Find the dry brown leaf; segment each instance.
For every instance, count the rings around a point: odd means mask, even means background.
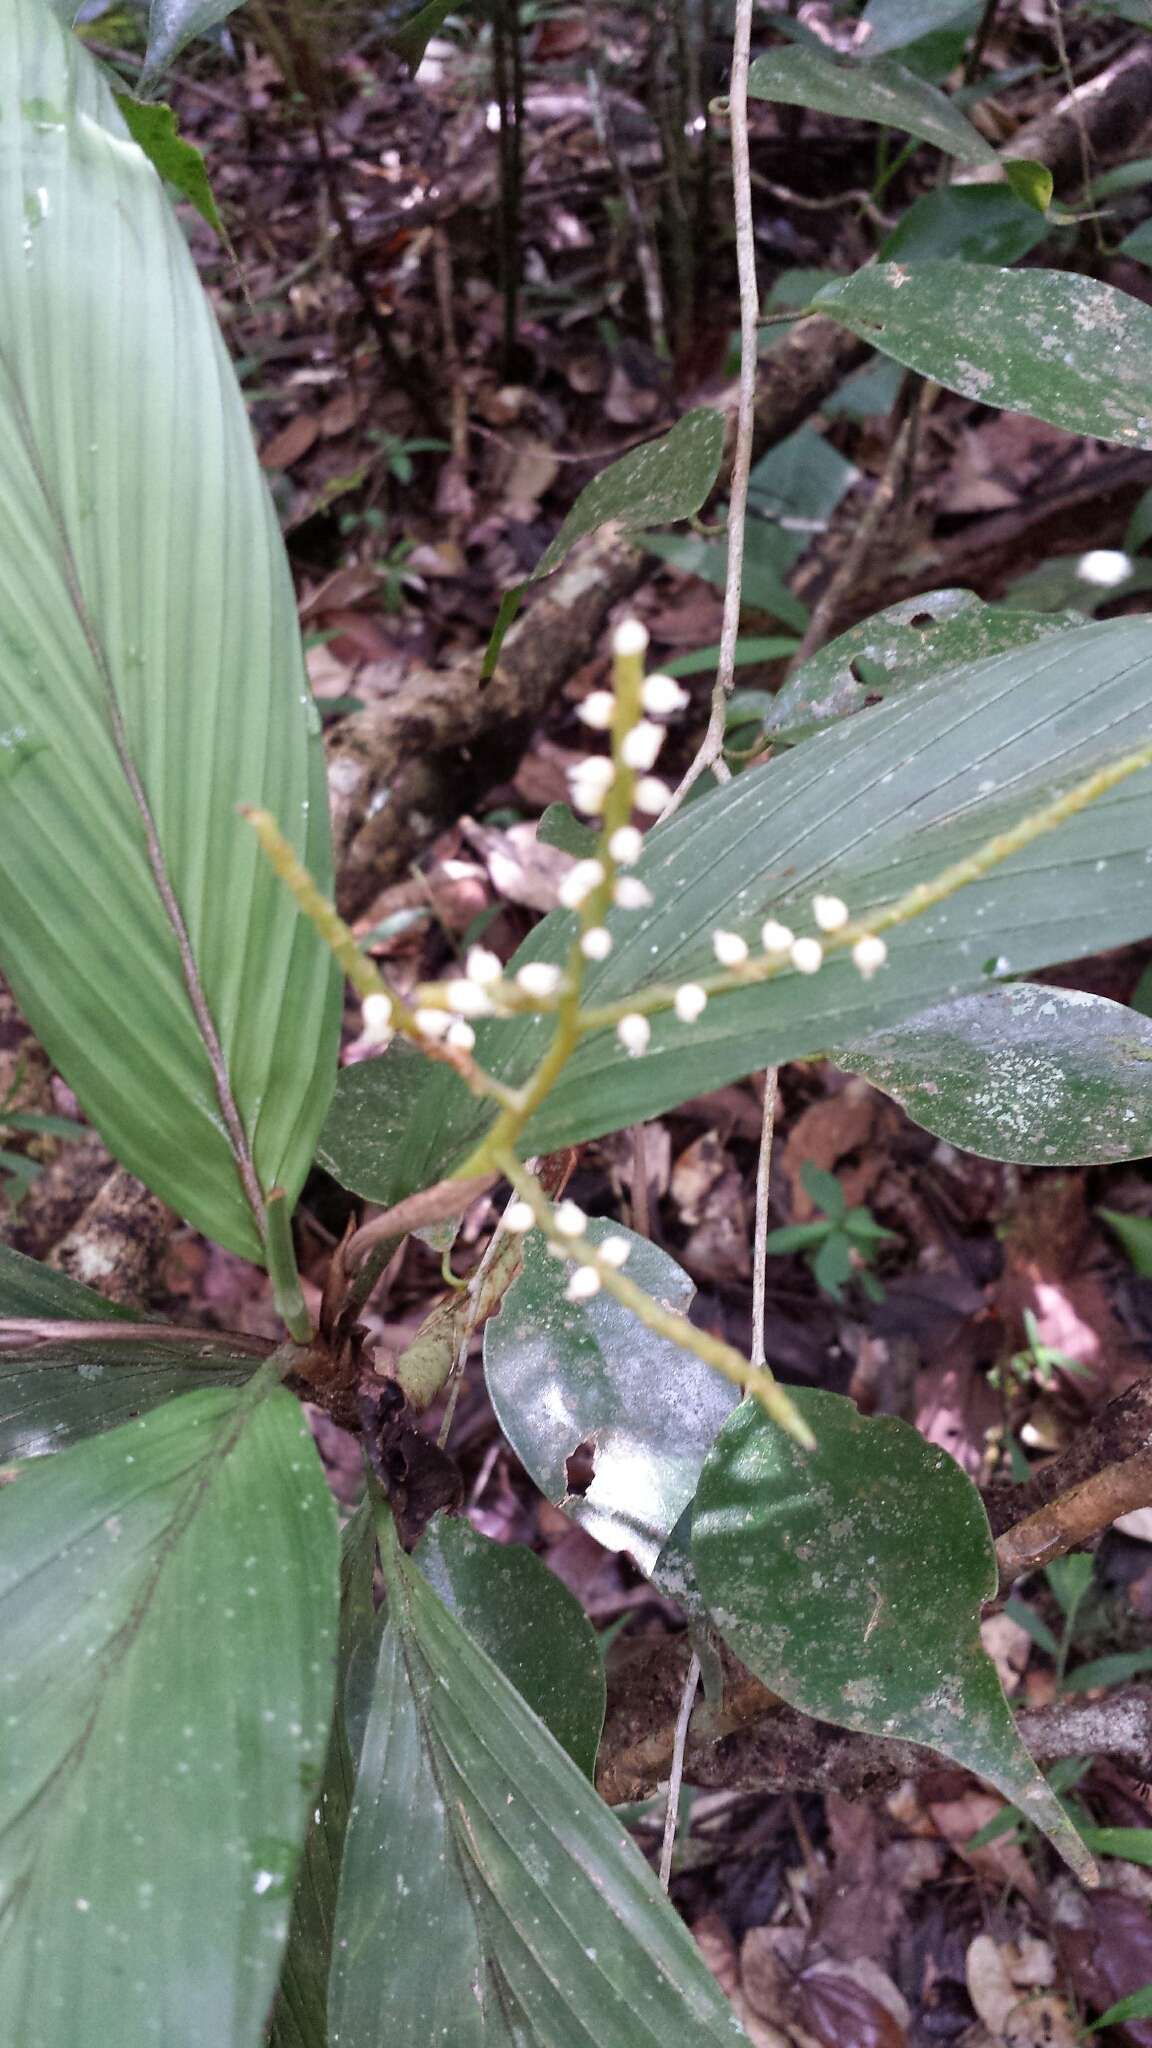
[[[851,1153],[862,1153],[861,1163],[839,1174],[848,1206],[863,1203],[885,1164],[880,1149],[874,1142],[883,1099],[865,1083],[853,1080],[837,1091],[812,1103],[797,1119],[782,1150],[781,1164],[790,1184],[793,1221],[810,1221],[815,1209],[800,1177],[805,1163],[829,1171],[836,1171],[841,1160]]]
[[[1027,1666],[1031,1648],[1031,1640],[1026,1630],[1008,1614],[1004,1612],[987,1617],[980,1625],[980,1636],[983,1647],[993,1662],[1005,1693],[1010,1696],[1018,1689],[1021,1677]]]
[[[309,451],[317,439],[320,430],[317,418],[313,415],[300,413],[261,448],[260,457],[261,465],[268,471],[283,471],[289,469]]]
[[[954,1799],[929,1802],[929,1811],[941,1835],[975,1872],[1000,1886],[1007,1882],[1030,1901],[1037,1895],[1037,1878],[1017,1842],[1002,1836],[974,1850],[968,1846],[972,1835],[1003,1811],[1004,1801],[993,1795],[973,1791]]]

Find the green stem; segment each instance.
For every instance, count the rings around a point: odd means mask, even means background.
[[[283,1190],[275,1187],[269,1194],[267,1205],[267,1232],[265,1244],[268,1271],[278,1312],[291,1335],[297,1342],[309,1344],[314,1333],[301,1291],[291,1231],[291,1213]]]

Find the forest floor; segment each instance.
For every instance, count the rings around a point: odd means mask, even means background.
[[[186,208],[188,232],[239,373],[292,558],[313,688],[336,751],[433,668],[470,690],[503,593],[530,574],[577,492],[609,460],[732,388],[737,317],[724,128],[702,110],[724,83],[724,45],[700,38],[689,99],[659,55],[677,11],[539,7],[524,34],[520,193],[509,198],[489,35],[449,20],[413,75],[362,11],[347,7],[303,45],[274,8],[246,9],[230,38],[186,53],[170,91],[184,134],[204,150],[230,246]],[[830,1294],[799,1255],[769,1257],[765,1352],[783,1379],[849,1393],[866,1410],[904,1415],[983,1484],[1016,1457],[1043,1462],[1150,1367],[1152,1293],[1100,1212],[1152,1217],[1147,1163],[1056,1170],[996,1164],[935,1139],[867,1083],[816,1060],[782,1071],[771,1176],[773,1225],[811,1218],[813,1167],[883,1226],[873,1298],[857,1280]],[[672,1893],[757,2044],[1071,2044],[1085,2015],[1152,1981],[1152,1868],[1110,1859],[1102,1894],[1080,1895],[1027,1828],[972,1843],[1003,1805],[956,1768],[865,1796],[689,1789]],[[1094,617],[1147,608],[1152,569],[1132,520],[1152,486],[1152,462],[945,394],[925,409],[893,502],[822,638],[897,600],[950,586]],[[535,833],[582,748],[576,706],[607,674],[608,632],[574,655],[523,734],[480,732],[458,795],[356,887],[355,929],[400,988],[438,974],[478,936],[505,957],[555,899],[557,856]],[[749,1079],[580,1151],[569,1190],[589,1212],[620,1217],[670,1251],[696,1284],[695,1319],[747,1351],[751,1328],[752,1220],[763,1083]],[[937,158],[868,127],[758,104],[753,119],[757,255],[766,305],[805,304],[812,275],[857,267],[936,180]],[[752,539],[743,632],[794,644],[837,571],[890,456],[902,408],[903,374],[875,357],[822,396],[788,440],[759,454],[759,497],[794,521],[782,596],[779,554]],[[1103,1656],[1152,1672],[1152,1509],[1105,1536],[1078,1606],[1057,1576],[1034,1575],[984,1630],[1009,1695],[1029,1708],[1087,1696],[1076,1673]],[[680,1628],[678,1613],[632,1567],[539,1497],[500,1434],[472,1359],[449,1440],[478,1529],[537,1548],[622,1655],[631,1641]],[[136,1298],[182,1322],[273,1335],[277,1325],[261,1274],[122,1192]],[[682,662],[718,641],[724,563],[714,530],[654,536],[632,604],[649,628],[655,667]],[[111,1166],[96,1137],[11,1140],[37,1174],[0,1219],[10,1242],[33,1256],[75,1258]],[[1001,7],[983,56],[986,73],[1009,81],[973,110],[998,146],[1067,92],[1045,0]],[[398,1352],[445,1289],[439,1254],[409,1238],[365,1315],[379,1358]],[[1148,187],[1123,195],[1099,248],[1091,220],[1056,230],[1060,255],[1152,304],[1152,270],[1115,247],[1149,213]],[[1152,943],[1052,970],[1047,978],[1152,1010]],[[1148,1788],[1102,1756],[1087,1756],[1075,1791],[1098,1824],[1152,1828]],[[1124,20],[1068,7],[1065,43],[1074,83],[1097,76],[1142,39]],[[9,1105],[78,1111],[8,1012],[0,1030]],[[316,1290],[351,1199],[317,1171],[305,1192],[298,1235],[305,1282]],[[355,1498],[359,1447],[321,1416],[315,1425],[338,1498]],[[1103,169],[1139,155],[1139,121],[1118,117],[1113,131],[1076,137]],[[485,1247],[497,1211],[486,1196],[467,1214],[450,1258],[466,1274]],[[696,671],[673,778],[705,724],[712,676]],[[773,693],[787,669],[786,651],[741,668],[740,693]],[[1090,551],[1123,551],[1135,544],[1115,586],[1079,573]],[[757,695],[745,694],[730,735],[735,764],[755,735]],[[113,9],[90,26],[97,47],[121,50],[131,18]],[[655,1849],[660,1797],[635,1809],[638,1839]],[[1063,175],[1064,200],[1075,211],[1084,171],[1079,159]],[[1152,2044],[1151,2021],[1100,2038]],[[815,4],[800,14],[828,26],[839,10]]]

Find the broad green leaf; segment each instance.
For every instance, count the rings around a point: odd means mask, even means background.
[[[860,471],[832,446],[825,435],[810,427],[802,427],[767,451],[751,469],[748,488],[750,513],[771,521],[828,521],[848,490],[859,481]],[[811,529],[791,531],[786,526],[778,537],[784,544],[779,560],[781,568],[792,565],[810,544]]]
[[[1042,163],[1030,159],[1012,158],[1001,158],[1002,167],[1010,188],[1023,203],[1042,217],[1046,214],[1053,198],[1054,182],[1051,171]]]
[[[997,163],[995,151],[941,92],[901,66],[887,59],[864,63],[840,59],[807,45],[776,48],[757,58],[750,67],[747,90],[752,97],[804,107],[858,121],[863,120],[902,130],[969,164]]]
[[[881,244],[878,254],[881,263],[948,259],[985,264],[1011,266],[1049,235],[1050,229],[1043,217],[1005,184],[945,185],[918,197]]]
[[[270,808],[324,888],[331,876],[319,727],[303,668],[291,580],[239,392],[166,192],[90,58],[38,0],[13,0],[0,11],[0,657],[0,723],[5,755],[0,962],[29,1023],[115,1153],[193,1223],[244,1256],[262,1256],[256,1207],[275,1184],[294,1198],[309,1164],[335,1070],[339,1002],[332,961],[262,857],[236,806],[249,802]],[[247,1190],[236,1153],[251,1155]]]
[[[350,1697],[364,1677],[371,1686],[383,1625],[373,1606],[373,1579],[376,1551],[372,1513],[366,1500],[348,1522],[341,1543],[341,1598],[336,1700],[323,1777],[311,1815],[295,1886],[289,1935],[270,2026],[270,2048],[328,2048],[327,2003],[339,1875],[365,1720]]]
[[[138,143],[161,176],[195,207],[210,227],[223,238],[225,234],[201,150],[181,137],[174,111],[167,104],[140,101],[127,94],[115,94],[116,104],[134,141]]]
[[[23,1341],[11,1325],[0,1333],[0,1460],[40,1458],[77,1441],[112,1429],[180,1394],[211,1386],[240,1386],[252,1377],[269,1347],[205,1333],[173,1331],[171,1339],[154,1333],[143,1339],[130,1330],[119,1336],[114,1322],[107,1337],[86,1333],[72,1340],[59,1335],[29,1334]]]
[[[1128,2021],[1152,2018],[1152,1983],[1111,2005],[1097,2020],[1088,2023],[1087,2032],[1094,2032],[1105,2026],[1119,2026]]]
[[[1121,1684],[1152,1669],[1152,1647],[1140,1650],[1114,1653],[1093,1660],[1064,1675],[1060,1690],[1067,1692],[1089,1691],[1096,1688]]]
[[[624,1001],[649,984],[695,980],[714,971],[712,933],[734,928],[753,945],[768,914],[810,931],[813,891],[832,889],[863,919],[1047,803],[1097,765],[1145,742],[1152,681],[1152,623],[1132,618],[1086,626],[923,683],[858,717],[836,723],[764,766],[751,769],[652,831],[637,870],[655,899],[644,913],[610,912],[615,951],[586,976],[589,1002]],[[524,1134],[526,1150],[542,1153],[666,1111],[687,1098],[764,1068],[845,1043],[991,981],[1143,938],[1152,932],[1152,868],[1147,857],[1152,774],[1144,772],[889,938],[888,967],[866,984],[843,954],[831,956],[814,980],[787,970],[768,982],[714,999],[692,1028],[659,1012],[645,1056],[629,1058],[608,1027],[588,1036]],[[389,1053],[342,1075],[321,1155],[335,1176],[377,1202],[394,1201],[465,1163],[492,1116],[443,1065],[415,1077],[412,1063]],[[508,1082],[522,1082],[550,1039],[547,1020],[482,1021],[477,1034],[478,1058]],[[563,959],[573,930],[570,916],[555,912],[536,929],[515,959]]]
[[[1152,1828],[1119,1827],[1088,1827],[1083,1830],[1083,1837],[1089,1848],[1097,1854],[1114,1856],[1136,1864],[1152,1867]]]
[[[869,57],[905,47],[942,28],[971,19],[975,11],[971,0],[869,0],[861,19],[869,32],[863,51]]]
[[[786,584],[782,577],[798,551],[789,547],[778,529],[757,523],[748,526],[745,539],[745,569],[742,578],[742,605],[745,613],[764,613],[797,632],[802,632],[809,616],[807,607]],[[726,540],[709,540],[698,534],[648,534],[643,537],[643,545],[653,554],[686,574],[699,575],[721,592],[726,584],[728,552]]]
[[[1126,236],[1119,246],[1118,253],[1146,264],[1152,263],[1152,222],[1146,221],[1141,223]]]
[[[724,415],[708,407],[687,413],[667,434],[626,454],[598,474],[580,494],[533,574],[538,578],[556,568],[577,541],[611,520],[632,531],[689,518],[700,509],[716,481],[723,449]]]
[[[299,1407],[283,1390],[193,1393],[131,1424],[22,1470],[0,1492],[0,1625],[5,1647],[5,1735],[0,1773],[0,2004],[10,2039],[47,2048],[115,2040],[118,2048],[258,2048],[287,1929],[287,1906],[310,1799],[323,1765],[331,1704],[336,1592],[336,1534],[333,1504]]]
[[[390,1619],[381,1654],[342,1872],[330,2012],[331,2039],[344,2048],[423,2048],[442,2040],[457,2048],[641,2048],[666,2048],[670,2042],[735,2043],[745,2037],[694,1945],[623,1828],[493,1662],[473,1642],[402,1553],[382,1538]]]
[[[469,1636],[494,1662],[588,1778],[593,1775],[605,1708],[604,1665],[596,1635],[578,1600],[526,1545],[498,1543],[476,1531],[465,1519],[440,1515],[432,1523],[414,1556],[426,1580]]]
[[[804,662],[778,693],[763,728],[766,737],[795,737],[912,685],[963,668],[996,653],[1027,646],[1068,628],[1067,616],[994,608],[965,589],[941,589],[899,602],[847,631]]]
[[[9,1246],[0,1244],[0,1318],[34,1318],[85,1320],[136,1320],[137,1311],[110,1301],[69,1277],[17,1252]]]
[[[1152,1278],[1152,1218],[1130,1215],[1103,1207],[1095,1211],[1110,1227],[1120,1240],[1135,1272],[1143,1277]]]
[[[450,14],[466,11],[459,0],[426,0],[426,4],[422,6],[399,25],[388,32],[387,41],[414,73],[419,68],[430,40],[440,29]]]
[[[1091,1858],[1018,1736],[993,1663],[979,1641],[980,1608],[998,1586],[995,1552],[981,1498],[957,1463],[896,1417],[866,1418],[845,1397],[810,1389],[789,1390],[816,1436],[816,1450],[805,1452],[767,1419],[756,1403],[745,1401],[724,1427],[703,1469],[694,1512],[693,1552],[699,1583],[716,1625],[744,1664],[791,1705],[836,1725],[922,1744],[978,1773],[1018,1806],[1081,1875],[1091,1874]]]
[[[778,660],[794,653],[799,643],[793,636],[744,636],[737,639],[734,651],[735,667]],[[676,657],[662,663],[663,672],[681,678],[715,671],[719,661],[720,647],[715,645]]]
[[[1143,189],[1152,181],[1152,157],[1143,157],[1125,163],[1093,176],[1091,189],[1094,200]]]
[[[1097,1164],[1152,1155],[1152,1021],[1120,1004],[1082,991],[1023,983],[942,1003],[856,1045],[835,1049],[831,1055],[839,1066],[862,1075],[902,1105],[918,1124],[953,1144],[984,1157],[1032,1165]]]
[[[550,804],[541,816],[537,830],[538,843],[558,848],[576,858],[589,857],[595,850],[597,835],[593,828],[577,817],[567,803],[559,801]]]
[[[141,86],[149,86],[189,41],[219,24],[240,5],[240,0],[150,0],[147,48]]]
[[[935,381],[982,403],[1032,415],[1070,432],[1152,449],[1152,308],[1110,286],[1080,275],[1046,270],[996,270],[986,265],[950,261],[875,265],[822,288],[813,305],[889,355]]]
[[[735,1391],[711,1367],[638,1324],[631,1312],[605,1292],[577,1304],[564,1298],[571,1267],[551,1256],[539,1232],[525,1238],[523,1269],[485,1330],[484,1355],[488,1390],[503,1433],[539,1489],[607,1547],[630,1552],[643,1571],[649,1570],[694,1492],[699,1470],[719,1427],[735,1403]],[[599,1220],[587,1230],[593,1244],[612,1234],[629,1240],[628,1275],[671,1310],[686,1315],[696,1289],[686,1273],[649,1241]],[[591,1482],[574,1491],[567,1461],[584,1445],[594,1465]]]

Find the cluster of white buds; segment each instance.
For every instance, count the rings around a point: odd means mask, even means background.
[[[579,704],[577,716],[589,730],[606,733],[617,731],[618,757],[624,768],[639,777],[631,796],[635,808],[647,816],[660,815],[670,798],[668,786],[652,773],[664,739],[664,727],[654,721],[675,717],[690,703],[687,691],[671,676],[656,672],[644,678],[640,688],[639,717],[623,731],[618,730],[620,708],[615,694],[607,689],[595,690]],[[615,764],[608,756],[589,756],[569,770],[569,787],[573,806],[589,817],[601,816],[616,776]],[[615,657],[628,661],[642,660],[649,644],[647,629],[636,619],[627,619],[616,630],[612,644]],[[611,858],[626,866],[638,857],[639,843],[634,851],[623,851],[640,838],[633,827],[619,827],[613,837],[622,841],[621,851],[610,846]]]

